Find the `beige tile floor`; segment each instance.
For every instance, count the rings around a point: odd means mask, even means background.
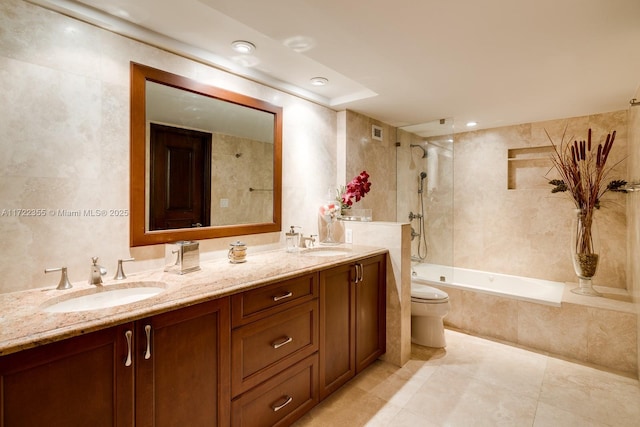
[[[402,369],[379,360],[297,422],[294,427],[319,426],[427,426],[551,426],[556,427],[585,426],[640,426],[640,385],[638,380],[450,330],[446,330],[447,345],[446,350],[431,349],[413,345],[411,359]]]

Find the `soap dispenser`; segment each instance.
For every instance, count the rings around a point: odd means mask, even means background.
[[[301,228],[291,225],[289,232],[285,233],[286,237],[286,248],[287,252],[297,252],[299,247],[300,237],[300,233],[295,230],[297,228]]]

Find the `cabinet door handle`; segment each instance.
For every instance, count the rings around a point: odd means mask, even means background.
[[[354,283],[358,284],[359,283],[363,280],[363,271],[362,266],[360,263],[356,263],[355,266],[355,273],[356,275]]]
[[[151,355],[151,325],[145,325],[144,330],[145,330],[146,338],[146,349],[144,355],[144,359],[146,360],[150,359]]]
[[[272,297],[273,301],[276,302],[293,296],[293,293],[289,291],[287,291],[287,292],[281,295],[275,296]]]
[[[293,341],[293,339],[292,337],[288,337],[282,341],[278,342],[272,343],[272,347],[275,349],[277,349]]]
[[[293,398],[290,396],[285,396],[285,400],[283,404],[277,405],[272,406],[272,410],[275,412],[276,412],[288,405],[288,404],[292,402]]]
[[[128,367],[132,365],[132,336],[133,334],[131,330],[126,330],[125,335],[127,342],[127,348],[128,348],[127,352],[127,356],[125,362],[125,366]]]

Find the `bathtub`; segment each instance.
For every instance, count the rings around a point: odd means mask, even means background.
[[[448,287],[479,292],[498,296],[560,307],[564,290],[564,283],[509,275],[433,264],[418,263],[412,266],[412,282],[443,287]]]
[[[477,336],[493,339],[542,352],[591,364],[637,376],[638,369],[637,358],[638,341],[635,332],[639,320],[635,307],[631,302],[607,299],[603,307],[601,298],[585,297],[567,293],[562,303],[565,285],[562,283],[439,265],[418,263],[412,266],[412,282],[426,284],[445,290],[449,294],[450,308],[444,319],[445,327]]]

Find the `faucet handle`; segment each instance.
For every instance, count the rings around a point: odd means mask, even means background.
[[[61,278],[58,285],[56,289],[59,290],[63,290],[72,288],[72,286],[68,279],[67,271],[67,267],[61,267],[57,268],[52,268],[46,269],[44,270],[45,274],[48,273],[52,272],[61,271]]]
[[[134,258],[130,258],[126,259],[119,259],[118,262],[117,271],[114,277],[114,280],[121,280],[126,278],[126,276],[123,270],[122,263],[124,262],[128,262],[133,261],[136,259]]]

